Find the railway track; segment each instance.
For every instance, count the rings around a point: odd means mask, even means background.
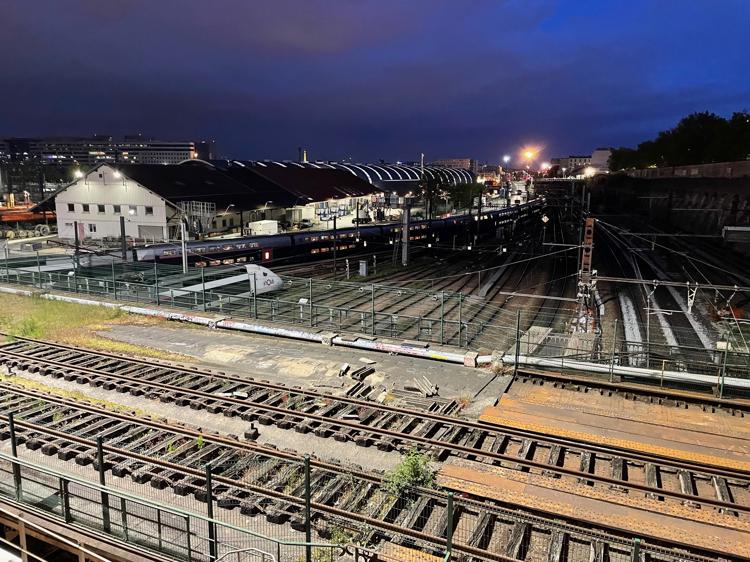
[[[456,404],[447,404],[425,410],[416,410],[381,404],[367,399],[373,390],[361,383],[354,385],[346,396],[338,396],[204,370],[163,364],[74,348],[67,346],[20,339],[0,346],[0,362],[12,373],[29,373],[64,379],[185,407],[281,428],[384,450],[408,451],[416,447],[431,454],[436,460],[444,460],[452,456],[480,461],[492,465],[539,474],[564,481],[585,482],[591,487],[603,489],[615,488],[634,498],[658,498],[666,504],[678,506],[688,516],[698,508],[715,512],[722,517],[750,518],[750,471],[734,466],[719,466],[703,459],[680,460],[621,447],[599,445],[461,419],[450,414],[456,410]]]
[[[16,442],[30,450],[84,467],[89,467],[181,496],[192,495],[197,501],[206,502],[205,465],[210,462],[214,468],[212,493],[219,508],[238,511],[243,517],[264,516],[268,522],[305,530],[303,465],[291,455],[231,437],[203,433],[183,425],[178,426],[108,410],[7,383],[0,383],[0,418],[3,422],[0,440],[9,440],[8,415],[13,413]],[[374,550],[388,541],[417,551],[440,555],[445,550],[448,525],[448,495],[438,490],[420,488],[408,489],[400,499],[385,489],[381,477],[357,471],[348,471],[339,466],[311,461],[312,525],[326,539],[335,527],[345,527],[359,543]],[[456,498],[453,513],[453,552],[472,560],[538,560],[582,562],[601,558],[606,551],[610,560],[630,558],[631,540],[610,529],[592,529],[487,502]],[[681,560],[704,562],[714,559],[714,553],[691,552],[682,545],[651,543],[647,540],[640,548],[654,562]],[[103,464],[99,467],[97,438],[103,438]]]

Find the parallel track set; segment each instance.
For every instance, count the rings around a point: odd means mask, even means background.
[[[746,521],[750,515],[750,472],[677,460],[627,449],[558,438],[510,428],[491,426],[455,417],[456,403],[420,410],[384,405],[372,400],[373,389],[359,382],[341,397],[202,369],[131,358],[20,338],[0,346],[0,362],[8,372],[44,375],[257,423],[378,448],[385,451],[419,448],[441,461],[453,456],[573,482],[638,498],[655,498],[686,516],[710,511],[711,517]],[[201,499],[202,466],[217,459],[218,505],[250,515],[263,512],[270,521],[300,526],[299,457],[243,440],[209,434],[200,448],[196,446],[197,430],[160,421],[136,419],[3,382],[1,411],[16,413],[25,446],[81,464],[93,463],[94,436],[105,435],[107,466],[115,474]],[[314,461],[316,527],[323,533],[332,520],[361,532],[368,525],[366,542],[373,546],[394,535],[409,547],[438,550],[446,543],[446,496],[433,490],[414,490],[408,504],[400,505],[381,489],[381,475]],[[547,549],[550,560],[578,560],[584,542],[597,559],[604,543],[609,544],[611,560],[618,547],[626,557],[628,549],[625,533],[616,529],[586,529],[572,522],[506,507],[493,502],[461,500],[457,503],[458,526],[469,529],[467,541],[454,543],[454,549],[470,557],[489,560],[524,559],[530,555],[524,544]],[[692,561],[716,554],[680,546],[648,541],[652,560],[673,560],[673,548],[681,548],[679,558]],[[728,415],[745,415],[744,405],[723,401]],[[606,385],[578,384],[597,392],[612,392]],[[645,389],[642,393],[629,391],[634,399],[653,399]]]

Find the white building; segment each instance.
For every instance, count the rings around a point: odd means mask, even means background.
[[[101,165],[70,184],[55,196],[55,206],[59,237],[65,239],[73,239],[75,235],[74,226],[77,222],[79,239],[99,239],[120,237],[120,217],[125,217],[125,232],[128,237],[143,239],[165,240],[168,236],[167,221],[168,210],[170,215],[174,214],[174,208],[163,198],[142,185],[126,177],[114,167],[107,165]]]
[[[238,182],[211,166],[166,166],[160,165],[100,164],[55,194],[53,200],[57,218],[59,238],[74,239],[76,223],[80,240],[90,239],[119,238],[121,217],[124,218],[125,235],[130,238],[148,241],[160,241],[178,238],[180,216],[186,215],[192,231],[209,233],[213,221],[239,223],[236,211],[251,209],[258,205],[257,194],[248,186]],[[51,199],[39,205],[51,204]]]

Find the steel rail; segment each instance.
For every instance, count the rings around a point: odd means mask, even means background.
[[[567,476],[608,485],[631,489],[659,496],[670,497],[680,501],[689,501],[723,509],[750,513],[750,507],[714,499],[656,488],[645,485],[564,467],[555,466],[546,463],[464,446],[421,436],[406,434],[383,428],[377,428],[348,420],[334,419],[319,415],[263,404],[259,408],[300,420],[309,419],[332,427],[343,426],[366,433],[384,435],[400,440],[416,442],[420,444],[475,456],[491,458],[548,472],[555,472]],[[251,408],[256,408],[256,404],[238,398],[218,397],[210,393],[190,390],[194,395],[245,406]],[[714,475],[742,480],[747,472],[733,472],[729,470],[714,471]],[[188,392],[180,387],[149,381],[150,386],[178,392]],[[81,372],[89,372],[105,377],[111,375],[103,375],[93,370],[73,368]],[[667,463],[660,463],[677,468],[687,466],[683,463]],[[478,424],[477,429],[491,431],[493,427]],[[143,381],[130,377],[121,377],[137,384]],[[412,415],[420,415],[420,412],[408,411]],[[362,402],[362,404],[372,407],[372,403]],[[696,470],[689,462],[690,470]],[[0,353],[6,352],[0,347]],[[25,360],[30,360],[25,356],[21,356]],[[644,457],[638,456],[637,461]],[[287,392],[291,390],[284,387]],[[71,368],[63,365],[63,368]]]
[[[356,513],[340,509],[316,502],[311,502],[311,507],[317,511],[350,520],[401,535],[443,546],[447,544],[446,539],[430,535]],[[74,400],[59,398],[44,392],[13,387],[10,392],[98,415],[117,418],[121,421],[133,422],[133,417],[80,403]],[[132,459],[200,479],[206,477],[203,471],[105,444],[103,450],[119,457]],[[540,524],[561,529],[568,533],[624,544],[622,535],[630,534],[628,530],[612,525],[600,525],[620,536],[610,536],[604,532],[589,528],[582,530],[572,525],[565,525],[529,514],[529,518]],[[304,507],[304,499],[268,488],[217,475],[212,480],[239,490],[250,492]],[[95,440],[84,438],[20,419],[14,419],[15,425],[67,441],[74,442],[94,449],[98,445]],[[643,548],[674,557],[674,552],[662,544],[670,544],[716,555],[726,555],[724,552],[672,541],[665,541],[653,535],[644,535],[660,544],[646,544]],[[453,548],[481,558],[487,558],[501,562],[517,562],[516,559],[453,541]],[[139,419],[138,423],[174,433],[180,432],[197,436],[202,433],[179,426],[173,427],[167,424]],[[497,513],[498,509],[483,502],[461,499],[462,503]],[[435,490],[418,488],[414,491],[443,499],[446,497]],[[696,560],[704,556],[680,550],[680,556]],[[525,519],[528,514],[512,510],[512,514]],[[549,515],[559,519],[560,515],[552,511],[546,511]],[[8,420],[8,416],[0,413],[0,419]],[[206,433],[212,441],[220,441]],[[240,442],[232,442],[233,447]],[[0,387],[7,386],[0,383]]]
[[[316,502],[311,502],[311,507],[316,511],[349,520],[400,535],[442,546],[447,544],[446,539],[410,529],[357,513],[340,509]],[[204,471],[177,464],[109,445],[105,443],[102,450],[117,457],[133,459],[152,466],[164,468],[185,475],[201,479],[206,476]],[[11,392],[52,403],[118,419],[122,421],[133,421],[132,417],[65,399],[55,397],[43,392],[12,388]],[[212,481],[240,490],[283,501],[304,508],[304,499],[268,488],[235,480],[215,474]],[[95,449],[97,445],[95,440],[84,438],[20,419],[14,419],[16,426]],[[471,555],[500,562],[516,562],[516,559],[458,542],[453,541],[453,548]],[[176,433],[199,435],[200,432],[139,419],[139,424]],[[621,539],[596,532],[597,537],[622,543]],[[434,497],[445,498],[433,490],[417,489],[416,492],[427,492]],[[562,526],[570,533],[581,533],[579,529]],[[471,502],[475,506],[487,509],[481,502]],[[209,442],[219,441],[211,435],[203,434],[210,438]],[[621,533],[628,531],[615,527],[610,528]],[[8,416],[0,413],[0,419],[8,420]],[[693,545],[675,544],[695,549]],[[543,524],[553,524],[553,522],[542,520]],[[237,442],[231,442],[232,446],[236,446]],[[652,538],[663,543],[657,537]],[[0,388],[8,386],[0,384]]]
[[[508,426],[478,422],[383,404],[342,396],[335,396],[314,391],[292,388],[280,384],[234,377],[221,373],[205,372],[190,368],[174,367],[167,363],[151,362],[59,344],[52,344],[27,338],[17,338],[26,341],[133,363],[142,364],[151,368],[158,366],[190,374],[217,379],[316,398],[332,400],[344,403],[436,422],[494,434],[501,433],[520,438],[532,438],[553,445],[587,450],[598,453],[627,457],[634,461],[659,463],[674,468],[681,468],[739,480],[750,479],[750,470],[732,469],[715,465],[683,460],[620,446],[595,444],[581,440],[562,438],[531,430],[521,430]],[[475,455],[511,461],[517,464],[537,465],[546,470],[563,468],[482,450],[380,428],[348,420],[337,419],[266,404],[257,404],[240,398],[219,396],[211,393],[153,381],[147,381],[150,386],[194,396],[284,415],[298,420],[309,419],[332,427],[343,426],[359,430],[364,433],[387,435],[404,441],[413,441]],[[117,379],[139,385],[144,383],[141,379],[29,356],[6,350],[4,346],[0,346],[0,354],[13,355],[23,361],[47,363],[61,369],[70,369],[104,378]],[[606,478],[565,468],[586,479]],[[622,485],[618,479],[612,481]]]

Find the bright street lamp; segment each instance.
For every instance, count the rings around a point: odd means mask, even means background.
[[[83,172],[79,169],[76,169],[73,174],[75,178],[79,179],[83,177],[84,176]]]
[[[507,155],[504,155],[502,159],[505,164],[507,164],[510,162],[511,158],[511,156],[506,154]]]

